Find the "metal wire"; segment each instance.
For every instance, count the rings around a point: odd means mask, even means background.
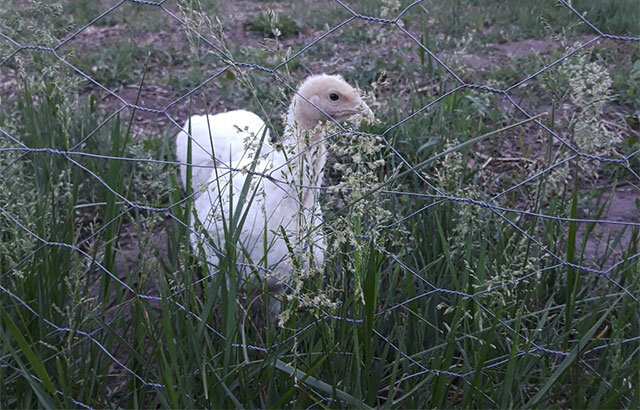
[[[592,47],[599,41],[605,39],[622,42],[639,42],[640,38],[610,34],[600,30],[565,0],[558,1],[592,30],[596,35],[544,67],[503,89],[477,84],[468,84],[431,49],[424,44],[402,24],[402,17],[423,1],[417,0],[402,9],[395,18],[390,19],[360,14],[340,0],[332,0],[351,16],[330,28],[289,57],[271,68],[249,62],[237,61],[211,41],[188,25],[165,6],[168,1],[121,0],[67,36],[53,47],[31,44],[24,44],[0,31],[0,37],[15,47],[0,63],[1,68],[21,53],[42,52],[50,54],[77,75],[119,101],[120,106],[93,130],[66,151],[49,147],[28,147],[19,137],[0,127],[0,136],[16,146],[8,148],[0,148],[0,152],[18,152],[24,155],[0,170],[1,176],[27,154],[62,156],[73,166],[82,170],[92,180],[103,186],[128,207],[113,220],[106,222],[90,236],[76,243],[61,243],[38,236],[0,204],[0,213],[20,230],[38,242],[37,248],[6,271],[2,277],[12,273],[46,247],[68,248],[91,265],[102,271],[130,294],[131,301],[137,298],[172,304],[196,321],[203,321],[200,317],[172,298],[162,298],[140,293],[121,280],[81,247],[130,210],[140,210],[162,214],[191,229],[170,212],[191,197],[186,197],[165,207],[154,207],[133,202],[105,182],[103,178],[76,160],[82,157],[98,158],[110,161],[133,161],[176,166],[189,164],[155,159],[100,155],[79,151],[80,147],[126,108],[165,117],[178,130],[182,130],[180,124],[169,114],[169,110],[192,96],[208,84],[234,68],[262,71],[293,92],[297,91],[282,79],[280,73],[285,66],[310,50],[319,43],[328,41],[329,36],[359,20],[372,24],[385,25],[402,33],[408,42],[413,43],[432,58],[458,84],[451,89],[373,137],[379,138],[407,171],[424,183],[432,192],[403,192],[385,188],[378,190],[384,195],[433,200],[386,226],[395,226],[426,212],[434,206],[448,202],[481,209],[494,214],[508,226],[512,227],[555,261],[554,265],[526,273],[508,282],[469,293],[439,287],[429,281],[421,269],[411,267],[391,254],[390,259],[402,269],[426,285],[429,290],[377,312],[376,316],[384,316],[408,304],[438,293],[453,295],[473,301],[478,308],[497,321],[510,334],[523,340],[528,348],[517,353],[518,357],[529,355],[547,355],[566,357],[569,352],[547,348],[518,332],[507,322],[481,303],[482,296],[507,288],[516,288],[521,282],[533,279],[543,273],[563,267],[570,267],[609,281],[637,305],[638,298],[610,275],[623,263],[640,257],[640,252],[617,262],[608,268],[600,270],[569,262],[549,249],[537,238],[505,216],[509,214],[560,222],[620,225],[630,229],[640,227],[640,222],[566,217],[523,209],[508,208],[499,204],[498,199],[516,190],[530,185],[559,167],[582,158],[623,167],[640,181],[638,173],[630,167],[630,160],[638,155],[640,150],[621,158],[611,158],[582,152],[559,133],[535,119],[536,126],[571,152],[569,156],[554,163],[494,196],[488,202],[447,194],[431,184],[386,138],[388,134],[418,116],[427,114],[444,99],[451,95],[467,90],[478,90],[498,95],[507,100],[523,118],[531,120],[534,116],[515,101],[512,91],[538,77],[582,50]],[[119,9],[128,2],[158,9],[181,24],[228,64],[214,73],[200,84],[160,109],[133,104],[64,58],[59,50],[101,19]],[[165,385],[152,380],[147,380],[121,361],[97,340],[95,332],[87,332],[58,325],[39,314],[36,307],[1,285],[0,292],[28,311],[56,332],[72,333],[78,338],[85,339],[99,348],[120,368],[146,386],[162,389]],[[467,378],[477,371],[452,371],[428,368],[375,329],[374,333],[415,368],[415,372],[403,375],[395,384],[430,373],[460,378],[469,385]],[[238,348],[246,348],[265,353],[285,344],[316,326],[318,322],[305,326],[288,339],[271,346],[233,344]],[[640,336],[600,344],[584,352],[584,357],[614,346],[640,342]],[[7,359],[2,359],[0,366],[13,370],[35,380],[40,380],[15,366]],[[359,323],[360,319],[325,314],[322,320],[336,320]],[[274,177],[274,173],[253,173],[283,186],[288,183]],[[495,360],[486,363],[483,370],[503,366],[509,359]],[[610,385],[585,359],[580,359],[584,368]],[[205,327],[215,336],[224,339],[223,335],[206,322]],[[241,171],[223,164],[217,167],[223,171],[236,172]],[[358,134],[357,130],[343,128],[340,124],[340,132]],[[323,190],[327,188],[316,186],[299,186],[304,189]],[[69,397],[74,404],[86,408],[92,407]],[[191,286],[214,277],[216,271]],[[173,296],[188,289],[183,288],[173,292]],[[488,400],[497,405],[492,398],[482,393]]]

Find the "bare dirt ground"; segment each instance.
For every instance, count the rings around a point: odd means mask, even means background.
[[[630,226],[607,224],[598,224],[594,229],[593,233],[590,235],[585,247],[585,254],[586,258],[600,259],[607,255],[606,260],[606,266],[611,266],[611,264],[622,259],[623,253],[630,250],[634,253],[640,252],[640,248],[636,242],[635,248],[632,248],[632,239],[634,239],[634,229],[638,235],[638,229]],[[610,205],[602,216],[602,219],[619,222],[640,222],[640,212],[636,202],[640,197],[640,191],[636,186],[626,185],[616,189],[612,196]],[[582,241],[584,233],[584,228],[579,231],[578,244]]]

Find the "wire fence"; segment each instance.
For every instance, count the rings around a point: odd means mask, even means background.
[[[561,57],[506,88],[500,89],[481,84],[468,83],[402,24],[403,17],[423,1],[418,0],[403,8],[395,18],[388,19],[360,14],[339,0],[333,2],[349,13],[349,17],[326,31],[273,68],[236,60],[204,35],[196,31],[166,6],[167,1],[121,0],[52,47],[35,44],[23,44],[0,31],[0,38],[12,44],[13,52],[0,61],[0,68],[7,65],[19,54],[33,52],[48,52],[78,76],[119,101],[120,107],[111,114],[96,128],[67,150],[31,147],[25,144],[20,136],[0,128],[0,134],[15,147],[1,148],[0,152],[19,151],[19,159],[0,168],[0,176],[27,155],[35,153],[61,157],[87,174],[89,178],[100,184],[127,206],[116,218],[105,222],[89,236],[77,242],[61,243],[40,236],[31,230],[16,216],[7,211],[4,204],[0,204],[0,211],[6,219],[40,244],[23,259],[5,271],[3,278],[11,274],[33,258],[45,247],[69,248],[129,293],[131,299],[142,299],[171,304],[196,321],[203,321],[198,315],[176,301],[174,297],[166,298],[140,293],[124,281],[83,248],[119,218],[134,210],[158,213],[189,229],[172,211],[190,199],[186,197],[165,207],[155,207],[135,202],[105,182],[104,178],[81,163],[80,158],[92,157],[110,161],[137,161],[174,166],[189,165],[175,161],[102,155],[82,151],[81,147],[117,116],[128,109],[164,117],[175,126],[175,131],[183,130],[179,120],[168,113],[171,108],[186,101],[208,84],[236,68],[265,72],[293,94],[297,91],[283,78],[282,69],[321,42],[329,42],[332,34],[356,21],[389,26],[403,33],[407,41],[412,42],[432,58],[456,82],[456,86],[378,134],[366,134],[336,123],[342,133],[378,138],[408,172],[430,188],[431,192],[408,192],[376,187],[383,194],[428,200],[428,204],[396,219],[389,225],[395,225],[428,211],[432,206],[447,202],[454,202],[490,213],[534,244],[553,261],[553,265],[527,273],[506,283],[471,293],[435,286],[422,272],[421,267],[411,266],[394,255],[389,256],[402,270],[427,286],[430,290],[375,313],[376,317],[383,316],[410,303],[438,293],[457,296],[472,301],[475,306],[497,321],[508,333],[525,341],[529,349],[517,352],[517,356],[544,354],[561,358],[569,356],[571,352],[546,348],[518,331],[481,302],[480,296],[509,287],[516,287],[519,283],[556,269],[569,267],[608,281],[626,295],[629,303],[640,304],[639,298],[612,274],[621,264],[640,258],[640,253],[615,261],[607,269],[597,269],[570,262],[544,245],[541,239],[523,229],[509,214],[566,223],[617,225],[631,229],[640,228],[640,222],[599,219],[571,218],[553,214],[502,206],[497,200],[513,191],[529,185],[570,162],[585,159],[622,167],[640,183],[639,171],[631,166],[632,160],[640,154],[640,150],[618,158],[606,157],[583,152],[575,146],[558,130],[551,129],[518,102],[512,92],[582,51],[605,39],[621,42],[639,42],[640,38],[616,35],[603,32],[565,0],[558,1],[592,30],[593,36]],[[413,164],[399,152],[387,138],[395,130],[417,116],[426,115],[447,97],[460,92],[475,89],[495,94],[505,99],[526,121],[530,121],[564,147],[570,155],[500,192],[487,201],[452,195],[432,185],[419,171],[422,164]],[[130,102],[64,58],[59,50],[100,20],[128,3],[134,3],[159,10],[182,25],[228,63],[203,82],[161,109],[150,108]],[[162,389],[166,385],[156,380],[147,380],[121,360],[99,341],[101,328],[88,332],[55,323],[40,314],[36,306],[27,302],[23,297],[0,285],[4,300],[22,306],[54,332],[70,333],[95,345],[119,368],[146,386]],[[374,329],[376,336],[383,340],[399,355],[413,364],[417,371],[404,375],[396,384],[431,373],[456,377],[467,383],[476,370],[457,372],[429,368],[396,345],[383,334]],[[590,373],[608,383],[589,363],[587,358],[615,345],[639,343],[639,336],[598,345],[583,352],[579,361]],[[270,346],[238,344],[232,346],[263,352],[272,351],[315,326],[317,322],[298,330],[291,338]],[[324,313],[322,320],[361,323],[363,320]],[[21,373],[26,373],[9,359],[2,358],[0,366]],[[504,365],[509,359],[496,359],[485,364],[484,370]],[[205,323],[206,328],[218,338],[225,337],[213,324]],[[255,172],[256,175],[285,185],[270,173]],[[89,404],[69,398],[79,407],[92,408]],[[190,285],[194,286],[211,278],[212,274]],[[324,190],[319,186],[307,186],[302,189]],[[228,171],[242,171],[228,166]],[[28,378],[41,380],[29,373]]]

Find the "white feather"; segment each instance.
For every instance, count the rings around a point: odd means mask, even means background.
[[[238,110],[213,115],[200,115],[192,116],[185,124],[182,131],[176,136],[176,152],[178,161],[183,164],[187,164],[188,137],[187,132],[191,131],[192,143],[192,186],[195,191],[211,177],[212,168],[214,164],[213,157],[225,165],[242,159],[245,149],[243,141],[248,134],[261,135],[265,130],[265,124],[260,117],[250,111]],[[181,165],[180,170],[183,186],[186,186],[187,170],[186,165]],[[268,129],[264,140],[269,141]]]

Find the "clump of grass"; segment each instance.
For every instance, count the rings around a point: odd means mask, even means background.
[[[33,174],[25,161],[19,161],[24,154],[17,151],[13,152],[9,151],[2,154],[2,163],[5,164],[0,175],[0,200],[5,211],[11,215],[18,215],[29,221],[35,221],[35,205],[38,201],[37,191],[33,190],[25,190],[21,187],[33,185]],[[3,213],[0,217],[2,227],[2,241],[0,241],[0,251],[1,267],[13,267],[34,247],[36,240],[25,233],[17,226]],[[0,149],[16,148],[3,138],[0,142]],[[23,276],[21,269],[16,269],[13,274],[17,276]],[[10,170],[4,167],[11,167]]]
[[[606,67],[598,59],[593,59],[590,52],[582,52],[560,66],[560,71],[556,76],[561,79],[555,89],[551,90],[555,98],[554,104],[563,104],[563,98],[567,98],[572,105],[573,110],[565,110],[564,118],[554,119],[566,124],[568,131],[568,142],[582,153],[603,157],[617,157],[622,140],[619,134],[611,130],[604,122],[606,104],[613,100],[612,80]],[[560,192],[565,191],[569,182],[576,178],[587,183],[593,183],[602,172],[603,168],[599,162],[594,161],[580,160],[565,164],[554,168],[549,174],[547,181],[550,192]],[[549,160],[538,155],[533,162],[529,162],[527,166],[532,172],[541,169],[550,165]],[[554,154],[551,163],[559,161],[571,154],[563,147]],[[577,167],[573,176],[570,170],[573,167]]]
[[[565,67],[570,89],[569,96],[571,101],[577,109],[577,114],[570,125],[573,133],[573,139],[578,148],[584,152],[597,155],[608,156],[613,154],[616,146],[621,141],[616,135],[606,128],[602,122],[605,106],[612,98],[612,81],[607,68],[597,61],[590,61],[589,53],[582,53],[575,58],[569,61]]]
[[[636,121],[640,116],[640,55],[638,55],[632,65],[630,70],[627,72],[623,72],[618,85],[619,94],[617,97],[622,104],[628,105],[633,108],[636,116]]]
[[[392,214],[385,206],[387,200],[382,194],[369,192],[374,188],[384,186],[385,182],[381,172],[385,164],[384,145],[375,137],[364,138],[360,135],[346,134],[339,134],[329,141],[329,151],[338,155],[338,159],[330,161],[332,169],[340,176],[338,181],[333,181],[328,191],[326,205],[323,213],[328,221],[321,227],[326,234],[327,250],[326,263],[336,266],[341,273],[335,276],[325,276],[321,265],[314,274],[306,274],[303,278],[316,276],[312,282],[298,281],[294,287],[292,294],[287,296],[289,300],[301,299],[302,303],[296,303],[295,308],[309,306],[309,300],[324,301],[314,306],[334,310],[338,304],[334,299],[333,290],[339,288],[337,282],[345,275],[354,277],[354,290],[357,299],[364,303],[364,286],[366,279],[359,270],[368,251],[384,252],[386,244],[391,246],[391,236],[384,230],[384,226],[392,220]],[[337,129],[328,128],[328,136],[337,133]],[[292,313],[285,310],[285,316],[289,317]],[[393,172],[385,177],[392,178]],[[321,281],[314,280],[325,277]]]
[[[270,9],[265,12],[260,12],[255,19],[245,21],[243,25],[245,29],[263,37],[276,38],[286,38],[294,36],[300,33],[300,27],[291,17],[286,14],[277,13]]]
[[[36,0],[25,5],[21,3],[20,7],[8,7],[4,10],[0,9],[2,13],[3,23],[3,28],[6,34],[13,38],[18,39],[24,44],[30,45],[35,44],[52,47],[57,44],[59,37],[65,33],[71,26],[71,22],[65,19],[63,6],[58,2],[47,2],[40,0]]]

